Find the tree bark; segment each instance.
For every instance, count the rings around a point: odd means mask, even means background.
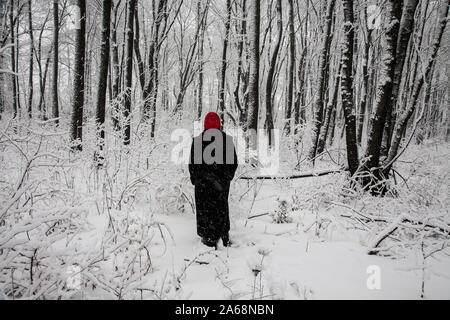
[[[133,72],[133,55],[134,33],[134,16],[136,4],[136,0],[128,0],[128,13],[126,37],[126,50],[125,73],[125,78],[124,101],[123,114],[125,123],[124,130],[124,145],[129,145],[131,138],[131,103]]]
[[[318,141],[320,130],[323,120],[324,99],[325,95],[326,87],[328,80],[327,73],[328,75],[329,63],[328,58],[333,35],[332,32],[332,18],[336,0],[329,0],[326,12],[325,22],[324,39],[323,46],[319,58],[318,90],[316,94],[316,99],[314,105],[314,113],[311,136],[312,135],[311,147],[309,151],[309,159],[314,159],[316,155]],[[351,44],[353,47],[353,38]]]
[[[204,70],[204,46],[205,26],[201,22],[202,0],[197,0],[197,28],[201,28],[200,35],[198,53],[199,67],[198,90],[197,95],[198,93],[197,119],[200,120],[201,118],[203,108],[203,104]]]
[[[277,16],[277,31],[278,29],[277,41],[271,58],[266,85],[266,114],[265,129],[267,130],[268,136],[269,148],[273,145],[272,135],[272,131],[274,127],[273,120],[273,109],[274,109],[272,96],[273,92],[275,71],[276,67],[277,60],[282,38],[283,25],[282,18],[282,11],[281,0],[277,0],[276,6]]]
[[[32,0],[28,0],[28,21],[29,25],[28,25],[30,41],[30,46],[29,69],[29,79],[28,84],[29,88],[28,97],[28,117],[31,119],[33,115],[33,88],[34,90],[33,81],[33,77],[34,55],[34,37],[33,33],[32,10]]]
[[[100,166],[102,163],[103,157],[102,153],[104,144],[105,132],[104,128],[105,122],[105,115],[106,95],[108,75],[109,65],[110,40],[111,20],[111,0],[103,0],[102,13],[102,32],[99,75],[96,114],[96,121],[98,128],[99,139],[98,140],[99,157],[97,157],[98,163]]]
[[[355,110],[353,104],[353,79],[352,75],[353,71],[353,25],[354,21],[353,8],[353,0],[343,0],[344,16],[344,30],[345,36],[343,46],[343,51],[341,64],[342,66],[341,91],[343,109],[345,118],[345,130],[346,134],[347,156],[348,166],[350,173],[352,176],[357,172],[359,164],[356,131],[356,121]]]
[[[244,69],[244,59],[243,55],[244,51],[244,43],[247,36],[247,0],[242,0],[242,13],[241,20],[240,29],[236,31],[240,35],[237,47],[238,47],[238,65],[236,79],[236,85],[233,93],[236,107],[239,113],[239,122],[245,131],[246,130],[248,97],[248,91],[247,93],[248,83],[248,73]],[[240,93],[242,93],[243,99],[241,98]]]
[[[364,127],[365,118],[368,101],[369,91],[369,67],[370,51],[372,40],[372,34],[373,30],[368,28],[367,13],[367,8],[365,8],[363,16],[364,18],[365,32],[367,35],[364,46],[364,54],[362,66],[362,70],[363,90],[361,97],[359,116],[358,123],[358,129],[357,134],[358,144],[361,145],[362,139],[362,135]]]
[[[159,0],[158,6],[154,22],[152,39],[149,50],[148,63],[148,74],[149,76],[143,93],[144,105],[144,110],[143,119],[146,121],[151,118],[151,137],[154,137],[156,121],[156,104],[158,93],[158,74],[159,66],[160,44],[160,28],[162,23],[167,19],[167,15],[165,14],[167,6],[167,0]]]
[[[14,74],[11,76],[12,94],[13,118],[16,118],[19,112],[18,107],[17,85],[16,64],[16,43],[14,27],[15,23],[14,22],[14,0],[10,0],[10,9],[9,16],[10,28],[11,58],[10,56],[11,62],[11,69]]]
[[[414,87],[412,98],[407,108],[400,116],[395,126],[390,150],[386,162],[384,166],[386,171],[389,172],[391,166],[396,159],[401,141],[406,129],[407,124],[410,118],[413,114],[415,112],[417,103],[424,84],[431,85],[430,80],[432,77],[433,66],[436,60],[447,23],[448,17],[448,8],[450,5],[450,0],[446,0],[442,6],[437,23],[437,34],[435,39],[431,48],[431,55],[427,63],[424,68],[424,73],[422,73]]]
[[[111,37],[112,47],[111,52],[112,50],[112,69],[113,73],[112,86],[112,100],[114,101],[113,105],[115,106],[113,117],[113,126],[116,131],[120,130],[120,124],[118,119],[120,111],[118,107],[119,105],[118,101],[116,101],[119,93],[120,81],[120,74],[119,53],[117,39],[118,14],[118,10],[121,2],[121,0],[119,0],[114,6],[113,13],[113,17]]]
[[[59,0],[53,0],[53,47],[54,45],[53,52],[53,65],[52,88],[52,118],[55,119],[55,124],[58,125],[59,123],[59,114],[58,91],[58,75],[59,53]]]
[[[367,161],[366,165],[367,169],[372,170],[375,175],[376,180],[381,179],[378,169],[380,165],[380,152],[384,128],[387,114],[391,111],[390,106],[390,102],[393,86],[393,81],[396,62],[396,48],[401,10],[401,2],[396,0],[388,0],[386,3],[386,27],[384,43],[384,49],[380,81],[378,85],[378,89],[375,109],[372,114],[368,133],[368,137],[366,153]]]
[[[294,0],[289,0],[289,59],[288,82],[287,102],[286,111],[286,122],[285,131],[288,135],[291,131],[291,122],[293,107],[294,83],[295,69],[296,41],[295,37],[294,14]]]
[[[250,67],[249,76],[249,105],[247,123],[247,127],[250,131],[249,146],[252,151],[256,150],[257,137],[256,136],[256,131],[258,127],[259,107],[259,82],[260,60],[260,1],[256,0],[250,4],[249,11],[249,34],[250,39],[249,58]]]
[[[134,51],[135,53],[138,70],[138,77],[140,86],[142,91],[144,90],[145,85],[145,81],[144,62],[141,55],[140,46],[140,27],[138,10],[138,6],[136,6],[135,11],[135,21],[134,42]]]
[[[382,153],[385,157],[388,154],[394,126],[396,118],[396,109],[400,88],[406,57],[408,46],[414,27],[414,20],[415,12],[419,2],[419,0],[405,0],[402,16],[400,23],[399,31],[396,48],[396,61],[393,81],[392,96],[389,108],[391,111],[387,113],[386,123],[383,136]]]
[[[75,35],[75,60],[74,75],[73,98],[72,112],[71,131],[71,140],[78,143],[72,147],[77,150],[82,150],[83,117],[84,99],[85,69],[85,45],[86,23],[86,0],[77,0],[76,4],[78,7],[79,13]]]
[[[316,154],[320,154],[324,151],[326,140],[329,130],[332,115],[337,106],[338,95],[339,91],[339,85],[341,81],[341,70],[339,70],[336,79],[334,87],[334,92],[332,98],[329,99],[325,112],[325,116],[324,123],[321,128],[320,133],[318,140],[317,150]]]
[[[231,20],[231,12],[232,8],[231,4],[231,0],[227,0],[226,4],[227,10],[227,16],[225,26],[225,37],[223,42],[222,59],[221,76],[219,92],[219,114],[221,121],[222,125],[224,125],[225,103],[225,85],[226,81],[227,59],[227,52],[229,39]]]

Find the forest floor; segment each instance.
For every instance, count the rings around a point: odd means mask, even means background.
[[[130,150],[112,140],[105,150],[105,165],[100,169],[91,162],[97,145],[94,140],[87,140],[83,152],[74,154],[67,146],[65,133],[50,133],[24,127],[14,130],[8,126],[3,135],[0,168],[0,197],[0,292],[9,297],[32,299],[378,299],[450,299],[450,171],[450,144],[439,141],[428,141],[420,145],[411,145],[395,165],[396,177],[391,180],[391,191],[384,197],[374,197],[355,186],[350,188],[346,172],[298,179],[248,180],[238,179],[242,175],[249,175],[248,167],[240,166],[229,192],[232,247],[212,250],[201,243],[196,231],[192,186],[186,165],[171,162],[171,144],[148,145],[148,139],[137,140]],[[345,150],[339,145],[325,157],[317,159],[314,171],[338,169],[345,163]],[[294,149],[281,150],[280,177],[313,170],[305,161],[297,172],[292,170],[297,162]]]
[[[323,202],[332,201],[327,194],[331,194],[343,175],[333,175],[279,182],[268,180],[258,182],[255,194],[256,198],[231,196],[231,238],[234,243],[229,249],[220,245],[217,251],[204,246],[196,234],[195,215],[190,212],[183,214],[157,214],[152,217],[172,232],[161,241],[152,243],[152,270],[142,281],[142,288],[153,288],[150,294],[144,290],[144,298],[234,299],[420,299],[423,285],[425,299],[450,299],[450,257],[447,251],[439,252],[425,260],[419,246],[384,256],[368,255],[368,244],[375,235],[375,231],[368,232],[349,225],[346,217],[340,217],[349,211],[346,207],[335,205],[323,207]],[[284,199],[292,207],[292,195],[299,206],[290,210],[289,217],[293,220],[288,223],[274,223],[271,215],[265,215],[246,220],[248,216],[276,212],[280,201]],[[432,156],[425,154],[424,163],[430,158],[436,172],[427,174],[429,178],[448,167],[447,147]],[[383,199],[368,197],[363,201],[371,201],[379,206],[390,206],[389,201],[402,204],[405,199]],[[420,163],[410,170],[409,183],[415,184],[415,177],[423,180],[423,168]],[[247,186],[251,182],[234,182],[232,189]],[[372,287],[374,271],[379,275],[379,286]],[[94,224],[107,226],[107,221],[100,217]],[[358,202],[346,202],[353,207],[358,208]],[[444,201],[448,201],[445,191],[448,181],[444,185]],[[146,214],[143,210],[135,210],[136,215]],[[441,173],[444,179],[448,173]],[[418,186],[419,193],[423,186]]]

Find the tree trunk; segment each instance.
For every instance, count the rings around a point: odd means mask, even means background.
[[[323,120],[324,99],[326,90],[326,85],[328,81],[328,77],[327,76],[329,67],[328,58],[333,35],[332,32],[332,20],[335,4],[335,0],[329,0],[326,15],[325,22],[326,24],[324,32],[324,43],[319,58],[318,90],[316,94],[316,99],[314,105],[314,116],[311,133],[312,137],[311,147],[309,151],[309,159],[314,159],[316,154],[318,141],[320,130]],[[351,44],[353,47],[353,38]]]
[[[28,28],[30,40],[30,46],[29,69],[29,79],[28,83],[29,87],[28,100],[28,116],[31,120],[32,116],[33,110],[33,76],[34,54],[34,37],[33,33],[32,10],[32,0],[28,0],[28,21],[29,25]]]
[[[11,77],[12,92],[13,118],[16,118],[19,112],[18,107],[17,86],[16,63],[16,46],[15,48],[16,43],[14,27],[14,0],[10,0],[10,11],[9,15],[10,25],[10,32],[11,54],[11,70],[14,74]]]
[[[58,78],[59,44],[59,0],[53,0],[53,47],[54,45],[53,52],[53,66],[52,89],[52,98],[53,102],[52,109],[52,119],[58,119],[54,121],[57,126],[59,123],[59,114],[58,91]]]
[[[368,102],[369,88],[369,67],[370,51],[372,40],[372,34],[373,30],[368,28],[367,13],[367,8],[366,8],[363,15],[364,19],[365,31],[367,35],[364,46],[364,54],[362,68],[363,92],[361,96],[360,109],[358,123],[358,130],[357,132],[358,144],[361,145],[362,139],[362,135],[364,127],[365,117]]]
[[[338,73],[334,87],[334,92],[332,98],[329,99],[325,112],[325,116],[324,123],[321,128],[320,133],[318,140],[317,150],[316,154],[320,154],[324,151],[326,140],[329,130],[332,115],[337,106],[338,95],[339,91],[339,85],[341,81],[341,70],[339,70]]]
[[[201,20],[202,4],[202,0],[198,0],[197,5],[197,28],[201,28],[200,35],[200,41],[198,51],[199,68],[198,89],[198,97],[197,116],[197,120],[200,120],[201,118],[203,107],[203,97],[204,77],[204,73],[203,69],[204,64],[203,59],[204,61],[204,43],[205,29],[205,25],[202,25]]]
[[[219,95],[219,115],[223,126],[225,124],[224,120],[225,106],[225,86],[226,80],[227,58],[227,52],[229,39],[231,20],[231,12],[232,8],[231,4],[231,0],[227,0],[226,4],[227,8],[227,17],[225,27],[225,37],[223,42],[222,59],[221,78],[220,82]]]
[[[286,134],[289,134],[291,130],[291,121],[293,106],[294,84],[295,69],[296,41],[295,37],[294,14],[294,0],[289,0],[289,59],[288,82],[287,102],[286,111],[286,125],[285,130]]]
[[[240,35],[238,45],[238,66],[236,78],[236,84],[235,89],[233,94],[234,96],[235,104],[238,110],[239,114],[239,122],[245,131],[246,130],[247,114],[247,108],[248,94],[247,90],[248,86],[248,75],[244,68],[244,59],[243,55],[244,51],[244,43],[247,36],[247,0],[242,0],[242,12],[240,30],[235,31]],[[243,99],[241,99],[240,93],[242,93]]]
[[[102,34],[100,59],[100,64],[97,101],[96,114],[96,121],[99,132],[98,146],[99,152],[97,159],[99,165],[102,164],[103,157],[102,153],[104,144],[105,132],[104,128],[105,124],[105,112],[106,96],[109,62],[111,19],[111,0],[103,0],[102,21]]]
[[[378,89],[375,109],[372,113],[368,134],[368,139],[367,143],[366,156],[368,160],[366,164],[367,169],[372,170],[376,179],[371,183],[377,183],[377,180],[382,179],[377,168],[380,166],[380,152],[384,128],[387,114],[391,111],[390,102],[393,86],[393,81],[396,62],[396,48],[401,9],[401,5],[400,1],[394,0],[388,0],[386,3],[386,29],[384,39],[384,50],[382,62],[380,82],[378,85]],[[367,185],[368,181],[364,183]]]
[[[73,97],[71,129],[71,139],[78,142],[73,148],[82,151],[82,134],[83,118],[84,96],[85,72],[85,45],[86,23],[86,0],[77,0],[76,2],[79,12],[76,23],[75,40],[75,59],[74,76]]]
[[[356,122],[355,109],[353,105],[353,79],[352,75],[353,69],[353,43],[354,39],[353,30],[354,17],[353,12],[353,0],[343,0],[344,16],[344,32],[345,36],[343,45],[342,66],[341,91],[343,108],[345,119],[346,142],[347,148],[347,153],[348,167],[351,175],[353,176],[357,171],[359,164],[356,131]]]
[[[127,26],[126,49],[125,74],[124,104],[123,113],[125,125],[124,132],[124,145],[129,145],[131,137],[131,98],[132,92],[133,58],[134,30],[134,15],[136,4],[136,0],[128,0],[128,15]]]
[[[432,77],[433,66],[436,60],[446,26],[448,17],[448,8],[450,5],[450,0],[447,0],[442,7],[438,20],[437,30],[437,34],[432,46],[430,58],[423,69],[425,71],[420,75],[419,79],[414,87],[412,98],[408,105],[407,109],[401,114],[395,126],[391,145],[384,169],[389,173],[390,168],[396,159],[401,141],[406,129],[408,121],[415,111],[418,100],[424,84],[431,85],[430,80]]]
[[[144,108],[143,120],[146,121],[151,118],[151,137],[154,137],[156,121],[156,104],[158,92],[158,72],[159,66],[160,44],[160,26],[167,17],[165,13],[167,6],[167,0],[161,0],[159,1],[153,28],[153,33],[148,56],[148,80],[143,92]]]
[[[278,17],[277,24],[278,33],[277,40],[271,59],[270,64],[267,80],[266,87],[266,114],[265,129],[267,130],[268,136],[269,147],[273,146],[272,135],[272,131],[274,127],[273,120],[273,110],[274,108],[273,103],[273,99],[272,95],[273,93],[274,79],[277,60],[282,38],[283,25],[282,18],[282,11],[281,0],[277,0],[276,6],[277,16]]]
[[[419,0],[405,0],[402,16],[400,23],[399,31],[396,48],[396,61],[393,81],[392,96],[389,108],[391,111],[387,113],[386,123],[383,136],[382,153],[385,157],[389,152],[393,129],[396,118],[396,109],[404,67],[408,46],[414,27],[414,19],[415,13]]]
[[[116,131],[120,130],[119,115],[120,112],[118,107],[119,105],[118,101],[116,101],[119,93],[120,79],[120,71],[119,56],[117,38],[118,15],[118,11],[121,1],[119,0],[115,5],[113,11],[113,19],[111,36],[112,48],[112,69],[113,73],[112,86],[112,99],[114,100],[114,104],[115,108],[113,116],[113,126]]]
[[[135,11],[135,21],[134,42],[134,49],[136,57],[137,64],[138,70],[138,77],[140,86],[142,91],[144,90],[145,84],[145,80],[144,63],[141,55],[140,46],[140,27],[138,11],[138,6],[136,6]]]
[[[249,143],[249,147],[252,151],[256,150],[256,146],[257,140],[256,131],[258,127],[259,107],[259,81],[260,59],[260,1],[256,0],[250,4],[249,11],[249,34],[250,39],[249,58],[250,67],[249,76],[249,103],[247,123],[247,127],[250,132]]]

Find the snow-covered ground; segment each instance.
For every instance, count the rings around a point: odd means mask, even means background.
[[[158,215],[155,220],[165,223],[171,229],[174,239],[167,241],[168,245],[166,253],[158,259],[153,272],[148,277],[148,284],[152,287],[155,282],[160,283],[160,290],[157,294],[164,298],[164,280],[170,282],[179,276],[181,292],[175,296],[180,298],[203,299],[271,298],[280,299],[420,299],[423,273],[423,260],[421,255],[412,252],[405,257],[398,259],[367,255],[367,246],[362,244],[364,236],[360,233],[349,231],[344,234],[339,227],[340,221],[335,221],[325,235],[316,236],[314,223],[315,219],[309,212],[300,210],[292,214],[294,222],[284,224],[273,224],[271,216],[263,216],[248,220],[242,218],[232,219],[231,237],[235,244],[230,248],[221,247],[216,251],[202,245],[195,233],[195,215],[176,216]],[[425,297],[431,299],[450,299],[450,256],[442,255],[435,259],[427,259],[425,271]],[[276,209],[276,195],[287,193],[270,182],[265,182],[255,202],[254,215]],[[291,190],[299,190],[324,178],[311,178],[296,181]],[[373,266],[379,268],[380,288],[372,288],[369,284]],[[262,266],[261,272],[255,276],[254,270]]]
[[[317,177],[285,180],[233,180],[230,193],[231,238],[234,243],[230,248],[219,247],[217,251],[202,245],[196,233],[193,192],[185,165],[175,165],[170,162],[171,145],[161,144],[149,145],[146,139],[138,140],[131,150],[124,150],[120,143],[111,143],[106,151],[104,167],[98,170],[91,164],[95,141],[87,141],[83,153],[74,154],[69,151],[63,134],[37,132],[24,129],[16,135],[13,131],[2,140],[1,167],[0,212],[0,291],[9,297],[39,299],[88,299],[101,298],[126,299],[420,299],[423,291],[425,299],[450,299],[450,259],[448,230],[450,223],[449,171],[450,163],[450,144],[431,141],[419,146],[410,146],[395,167],[398,172],[392,192],[380,199],[360,190],[348,188],[346,172]],[[346,160],[338,152],[316,162],[316,171],[340,167]],[[297,159],[283,159],[280,175],[292,175]],[[388,235],[377,247],[377,255],[368,255],[382,235]],[[300,172],[311,170],[309,166],[301,164]],[[249,173],[241,167],[236,176]],[[407,217],[403,222],[397,217]]]
[[[277,211],[279,200],[292,201],[292,194],[299,198],[309,196],[308,190],[326,188],[326,184],[336,179],[340,180],[339,175],[334,177],[316,177],[283,182],[266,181],[258,182],[255,202],[252,207],[253,198],[242,201],[231,210],[231,238],[235,244],[228,248],[221,246],[216,250],[204,246],[196,234],[195,216],[190,212],[182,215],[174,214],[170,215],[156,214],[152,219],[164,225],[171,231],[166,233],[165,240],[153,244],[151,253],[155,255],[151,273],[142,279],[141,288],[152,288],[151,294],[143,290],[145,298],[176,299],[344,299],[421,299],[423,276],[425,289],[425,299],[450,299],[450,257],[443,252],[424,261],[420,250],[410,250],[402,257],[384,257],[368,255],[367,242],[375,235],[349,228],[346,219],[338,216],[346,212],[337,206],[313,214],[311,208],[295,208],[289,215],[292,219],[291,223],[276,224],[269,214],[246,220],[251,206],[251,216]],[[373,285],[373,275],[379,276],[379,287]],[[145,215],[144,211],[133,212],[138,216]],[[233,185],[242,184],[251,185],[251,183],[238,182]],[[324,224],[319,228],[317,222]],[[101,219],[96,221],[108,223]]]

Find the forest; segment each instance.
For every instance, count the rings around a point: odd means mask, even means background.
[[[449,0],[0,0],[0,299],[305,299],[450,298],[450,81]],[[186,162],[193,136],[201,132],[205,114],[217,111],[225,131],[231,134],[238,146],[239,166],[229,196],[233,246],[214,251],[204,249],[195,236],[195,202]],[[381,271],[382,288],[371,288],[369,270]]]

